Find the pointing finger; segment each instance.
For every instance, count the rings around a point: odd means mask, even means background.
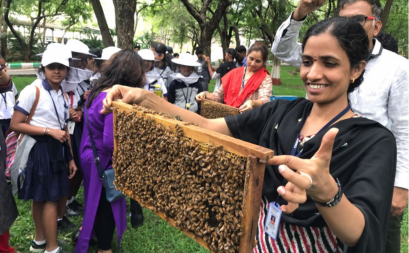
[[[336,136],[339,131],[340,130],[336,128],[332,128],[323,136],[320,147],[316,153],[315,152],[314,158],[320,158],[324,160],[328,160],[329,161],[331,159],[334,142]]]

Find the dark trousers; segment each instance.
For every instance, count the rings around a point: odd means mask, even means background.
[[[107,250],[111,249],[111,245],[115,228],[115,222],[112,210],[111,205],[106,199],[105,187],[102,187],[101,195],[97,212],[94,225],[96,235],[98,243],[98,249],[103,250]]]
[[[402,213],[402,214],[398,216],[390,217],[389,221],[387,237],[385,249],[385,253],[400,253],[401,233],[401,225],[404,213]]]

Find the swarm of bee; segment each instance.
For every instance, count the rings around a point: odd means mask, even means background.
[[[219,103],[207,100],[205,100],[201,102],[201,110],[200,115],[208,119],[212,119],[224,117],[231,115],[237,115],[240,111],[236,108]]]
[[[156,123],[151,117],[145,115],[141,117],[135,111],[125,112],[118,111],[116,125],[117,150],[114,155],[114,165],[116,176],[114,183],[117,189],[131,192],[130,197],[137,199],[140,203],[156,212],[160,212],[166,217],[173,220],[176,226],[181,230],[187,231],[204,240],[212,252],[238,252],[239,248],[240,237],[244,235],[244,228],[241,223],[243,216],[243,195],[246,172],[247,158],[238,156],[226,151],[220,146],[215,146],[198,142],[184,136],[182,128],[178,125],[172,130]],[[156,112],[140,107],[133,108],[146,113],[155,114]]]

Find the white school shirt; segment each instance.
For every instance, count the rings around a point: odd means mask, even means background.
[[[409,98],[409,63],[408,59],[383,48],[380,42],[374,39],[374,46],[364,72],[364,80],[360,86],[348,95],[353,111],[369,119],[376,121],[385,126],[390,125],[390,129],[396,138],[397,150],[397,163],[395,181],[395,186],[407,189],[409,188]],[[272,48],[272,53],[281,60],[286,62],[294,66],[300,67],[302,62],[301,57],[301,44],[297,42],[299,34],[303,21],[298,21],[292,20],[292,13],[289,18],[278,28]]]
[[[153,76],[152,77],[157,75],[158,76],[157,83],[161,86],[162,94],[162,98],[167,95],[168,92],[164,81],[160,76],[155,69],[154,67],[153,69],[147,72],[146,71],[146,75],[151,76]],[[148,78],[146,78],[146,81],[143,88],[146,90],[151,90],[149,91],[154,92],[154,88],[151,87],[155,84],[152,84],[152,80],[148,80]],[[151,83],[148,82],[151,81]]]
[[[31,120],[30,125],[46,128],[45,127],[53,129],[64,129],[69,118],[69,104],[64,95],[62,89],[59,89],[58,93],[52,89],[46,80],[36,79],[32,84],[25,87],[21,92],[18,101],[14,108],[27,116],[28,116],[35,101],[36,97],[36,90],[35,86],[39,87],[40,95],[39,101],[34,114]],[[55,111],[53,102],[54,101],[58,114],[58,118]]]
[[[88,82],[82,81],[79,84],[78,82],[77,91],[78,95],[80,96],[84,94],[84,92],[90,89],[90,84],[86,83]]]
[[[11,80],[12,89],[9,91],[2,93],[0,93],[0,120],[9,119],[10,119],[14,111],[15,102],[15,98],[18,94],[18,92],[13,82]],[[9,112],[7,113],[5,112],[6,109]],[[8,114],[9,115],[4,115],[7,114]]]

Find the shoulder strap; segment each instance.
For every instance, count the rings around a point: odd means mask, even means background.
[[[94,163],[96,164],[98,171],[99,176],[102,181],[103,179],[103,175],[101,166],[99,157],[96,149],[95,144],[93,137],[92,132],[89,125],[88,109],[90,108],[87,108],[86,111],[86,121],[88,132],[90,139],[91,144],[92,146],[94,158]]]
[[[26,123],[29,124],[34,114],[39,101],[40,93],[39,87],[35,86],[36,90],[36,98],[34,103],[32,107],[29,115],[27,119]]]
[[[36,90],[36,98],[33,105],[31,109],[28,117],[26,121],[26,124],[30,124],[30,122],[34,114],[39,101],[40,93],[39,87],[35,86]],[[20,134],[18,139],[18,143],[19,145],[24,136],[24,134]]]

